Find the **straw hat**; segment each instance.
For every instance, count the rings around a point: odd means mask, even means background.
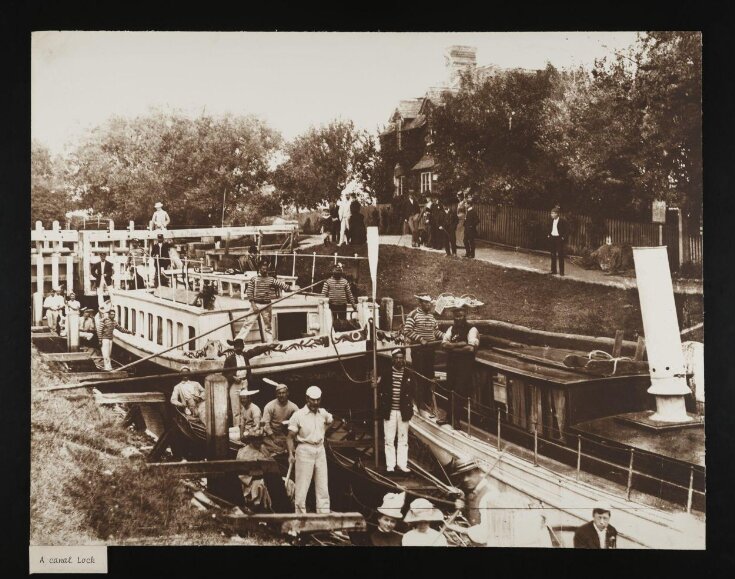
[[[612,512],[612,508],[609,503],[603,500],[597,500],[593,506],[593,511],[598,510],[605,511],[611,514]]]
[[[396,348],[390,351],[392,356],[399,355],[404,355],[404,353],[402,349],[400,348]]]
[[[314,399],[320,399],[322,395],[322,393],[321,389],[317,386],[310,386],[306,391],[305,395],[309,398]]]
[[[410,509],[403,520],[407,523],[416,522],[422,522],[443,521],[443,515],[431,502],[423,498],[418,498],[411,502]]]
[[[419,295],[414,295],[415,298],[420,301],[432,302],[433,301],[430,295],[428,294],[423,294]]]
[[[155,208],[162,208],[163,206],[164,205],[160,202],[156,202],[154,205]]]
[[[260,390],[250,390],[246,387],[239,391],[239,397],[245,397],[252,396],[260,392],[258,391]]]
[[[472,471],[478,469],[484,472],[485,470],[482,465],[472,458],[464,458],[458,460],[453,471],[453,475],[457,475]]]
[[[275,387],[275,392],[284,391],[282,390],[288,391],[288,387],[286,384],[280,383]]]
[[[386,516],[397,519],[402,519],[402,514],[401,510],[405,502],[406,492],[402,492],[400,493],[389,493],[384,496],[382,505],[376,510]]]
[[[249,430],[242,436],[242,440],[246,442],[253,440],[261,440],[265,438],[265,433],[263,428],[256,428]]]

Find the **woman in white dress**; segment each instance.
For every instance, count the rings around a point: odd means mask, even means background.
[[[404,519],[405,523],[414,524],[414,527],[403,536],[402,542],[402,546],[428,546],[447,547],[448,545],[445,537],[442,533],[431,527],[431,522],[443,522],[443,516],[441,512],[433,506],[431,502],[426,499],[418,498],[411,503],[410,508]]]

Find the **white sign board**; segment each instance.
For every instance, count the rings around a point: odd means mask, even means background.
[[[662,224],[666,222],[666,201],[655,200],[652,204],[652,222],[655,223],[662,223]]]

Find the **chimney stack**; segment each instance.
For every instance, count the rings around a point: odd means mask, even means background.
[[[460,84],[460,75],[466,71],[474,72],[476,68],[476,47],[459,45],[454,45],[447,48],[445,54],[445,64],[447,71],[447,82],[449,87],[454,88],[459,88]]]

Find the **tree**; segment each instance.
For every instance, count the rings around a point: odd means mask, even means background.
[[[552,95],[555,80],[559,73],[550,64],[545,70],[532,73],[516,70],[500,72],[483,80],[469,74],[464,75],[459,93],[444,95],[444,106],[436,108],[433,121],[435,132],[433,147],[434,156],[440,166],[444,190],[455,191],[470,187],[486,201],[532,203],[545,198],[549,190],[554,190],[556,183],[555,165],[547,150],[540,146],[545,103]]]
[[[63,187],[59,177],[58,162],[53,159],[48,148],[42,144],[35,141],[32,143],[31,158],[31,226],[37,221],[42,221],[45,227],[50,228],[51,222],[55,220],[63,222],[69,205],[67,194]]]
[[[219,225],[222,220],[232,223],[235,208],[262,194],[271,177],[270,167],[281,142],[281,136],[256,117],[210,116],[206,114],[192,120],[180,114],[155,113],[131,119],[117,117],[92,131],[68,161],[68,177],[77,194],[79,204],[123,221],[132,220],[148,225],[155,201],[161,201],[175,224],[192,226]],[[248,218],[238,213],[240,219]]]
[[[315,208],[324,202],[337,200],[342,192],[349,183],[355,182],[365,191],[372,194],[377,190],[373,171],[378,157],[374,138],[368,132],[357,130],[352,121],[332,121],[329,125],[321,127],[313,127],[286,145],[285,150],[288,159],[276,169],[274,181],[283,201],[304,208]]]

